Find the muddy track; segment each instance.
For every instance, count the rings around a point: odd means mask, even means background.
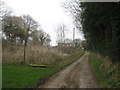
[[[90,69],[88,58],[89,53],[84,54],[80,59],[79,59],[73,63],[57,73],[51,77],[49,78],[47,82],[45,82],[45,84],[41,86],[38,87],[41,88],[98,88],[98,84],[95,79]]]

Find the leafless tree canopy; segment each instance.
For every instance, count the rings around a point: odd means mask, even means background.
[[[12,12],[11,8],[8,7],[5,3],[0,0],[0,20],[2,20],[5,16],[9,16]]]
[[[68,31],[68,30],[67,26],[63,23],[62,23],[60,24],[59,24],[56,31],[57,33],[57,41],[58,43],[63,42],[65,42],[66,35]]]
[[[38,44],[42,45],[49,46],[51,39],[50,40],[50,35],[46,33],[42,30],[36,30],[32,32],[32,37],[33,41],[32,39],[33,44]]]

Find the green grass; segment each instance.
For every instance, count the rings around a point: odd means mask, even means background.
[[[3,86],[1,87],[6,88],[28,88],[35,87],[35,86],[38,81],[43,79],[51,75],[62,68],[70,64],[79,58],[83,55],[84,51],[75,51],[77,52],[72,55],[66,56],[65,55],[64,60],[58,61],[54,63],[48,65],[48,64],[45,65],[51,66],[47,68],[35,67],[33,67],[25,65],[3,65],[2,70],[3,68],[2,73],[3,77],[2,77],[3,79],[2,84]]]
[[[45,77],[46,76],[50,75],[58,69],[59,68],[39,68],[22,65],[6,65],[8,66],[3,66],[3,74],[2,72],[3,76],[3,80],[2,85],[3,83],[3,88],[30,88],[35,86],[36,82],[40,79]]]
[[[90,53],[89,60],[93,73],[95,76],[97,81],[100,83],[101,87],[106,88],[118,88],[117,83],[118,79],[117,81],[117,69],[112,66],[109,66],[109,63],[106,62],[97,58],[93,53]]]

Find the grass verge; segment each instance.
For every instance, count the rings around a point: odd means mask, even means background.
[[[81,54],[82,56],[84,52],[83,51],[79,51],[77,52],[72,55],[64,57],[64,60],[59,61],[51,64],[52,65],[49,65],[53,67],[43,68],[37,67],[33,67],[25,65],[3,65],[2,70],[3,68],[2,73],[3,77],[2,77],[3,79],[2,84],[4,89],[5,88],[32,88],[36,86],[36,84],[39,80],[41,81],[47,77],[51,76],[51,75],[59,70],[64,67],[68,65],[73,62],[79,58],[80,58]]]
[[[118,81],[117,70],[116,66],[112,64],[109,60],[107,61],[108,60],[103,60],[99,59],[92,53],[90,53],[89,57],[89,61],[94,75],[96,78],[98,82],[100,82],[101,87],[104,88],[120,88],[120,85],[119,87],[117,83],[119,82]]]

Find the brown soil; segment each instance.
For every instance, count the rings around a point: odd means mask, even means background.
[[[88,58],[89,53],[84,54],[79,60],[78,60],[65,68],[54,75],[48,79],[48,81],[43,85],[38,87],[41,88],[98,88],[98,84],[94,78],[90,69]]]

